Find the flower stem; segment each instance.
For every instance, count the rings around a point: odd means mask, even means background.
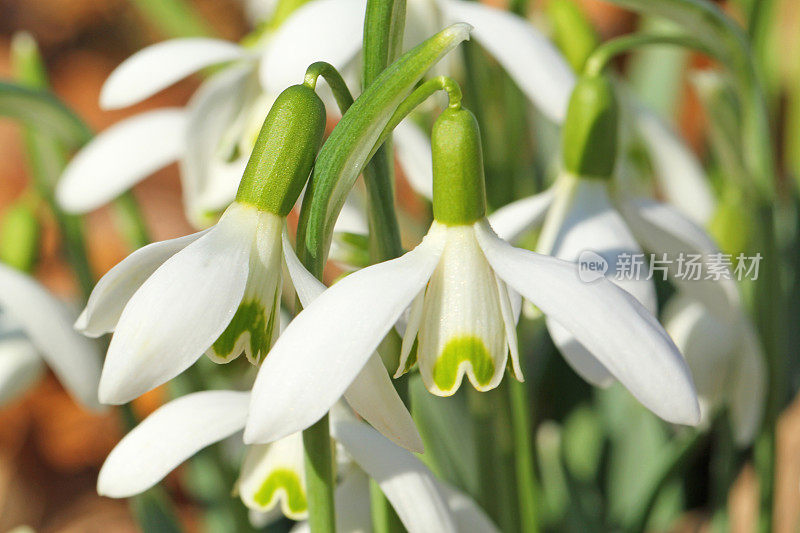
[[[613,58],[622,53],[648,45],[674,45],[694,49],[713,56],[713,52],[698,40],[684,35],[636,33],[612,39],[597,47],[586,60],[584,67],[584,75],[596,76],[600,74]]]
[[[364,170],[369,234],[368,244],[370,260],[375,263],[399,257],[403,252],[398,221],[395,210],[394,171],[394,160],[391,136],[388,135],[373,156]],[[402,48],[406,9],[406,0],[367,0],[364,25],[362,85],[364,89],[370,86],[386,67],[398,57]],[[372,520],[375,531],[387,533],[404,531],[399,518],[378,486],[372,481],[371,486]]]
[[[369,248],[371,261],[378,262],[399,257],[403,252],[400,237],[400,231],[394,207],[394,160],[390,134],[384,138],[382,145],[375,152],[364,172],[364,180],[367,193],[367,205],[369,232]],[[402,42],[405,23],[406,0],[368,0],[366,10],[364,26],[362,86],[367,89],[389,64],[397,58],[402,48]]]
[[[523,533],[534,533],[539,531],[537,512],[538,492],[533,461],[534,455],[531,434],[532,413],[530,396],[526,383],[512,379],[508,379],[508,387],[511,409],[511,417],[514,446],[514,455],[520,525]]]
[[[308,520],[312,533],[335,533],[335,525],[334,492],[335,478],[333,463],[333,449],[331,443],[328,414],[327,414],[315,424],[303,431],[304,457],[306,476],[306,487],[308,498]]]

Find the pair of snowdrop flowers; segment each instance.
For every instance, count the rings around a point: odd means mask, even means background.
[[[98,345],[73,330],[74,315],[64,304],[53,296],[34,279],[5,265],[0,264],[0,404],[5,404],[18,397],[39,380],[44,372],[45,364],[51,368],[72,397],[89,409],[100,410],[101,406],[97,399],[97,386],[100,374],[101,354]]]
[[[365,0],[313,0],[297,9],[276,28],[262,34],[251,47],[214,39],[174,39],[145,48],[121,64],[108,79],[101,94],[101,106],[110,110],[139,102],[188,75],[210,66],[227,65],[204,82],[185,109],[172,108],[145,112],[117,124],[101,133],[72,160],[60,180],[57,197],[67,211],[81,213],[97,208],[169,162],[180,160],[186,215],[196,227],[207,227],[233,198],[261,122],[275,96],[302,76],[305,65],[323,59],[342,71],[353,70],[363,35]],[[473,36],[500,63],[545,116],[560,124],[576,79],[565,59],[537,29],[519,16],[473,2],[458,0],[413,0],[408,5],[405,45],[417,44],[447,21],[464,21],[474,26]],[[633,114],[638,131],[648,145],[659,182],[668,199],[701,224],[706,222],[713,212],[714,202],[699,162],[657,116],[637,106]],[[431,159],[427,136],[410,121],[404,121],[394,132],[396,155],[410,184],[422,195],[431,197],[430,167],[419,162]]]

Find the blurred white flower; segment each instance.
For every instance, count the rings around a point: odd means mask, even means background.
[[[732,279],[706,279],[706,270],[697,280],[679,275],[677,256],[690,254],[707,258],[719,251],[712,239],[705,231],[674,207],[647,199],[629,197],[607,180],[582,178],[563,173],[551,188],[537,195],[514,202],[489,215],[492,226],[502,238],[514,242],[527,232],[541,228],[536,251],[576,263],[588,251],[600,257],[608,267],[604,275],[631,294],[653,315],[657,309],[654,276],[665,276],[681,290],[696,297],[724,317],[729,311],[730,297],[738,291]],[[614,374],[556,320],[548,320],[548,328],[555,343],[572,367],[588,381],[605,387],[614,381]],[[653,252],[657,258],[665,254],[669,261],[650,276],[648,265],[644,261],[643,249]],[[638,255],[643,263],[638,272],[622,258],[628,257],[633,261]]]
[[[51,368],[70,395],[86,407],[96,410],[101,409],[97,394],[100,371],[101,354],[98,345],[75,332],[72,327],[74,317],[64,304],[53,296],[33,278],[0,263],[0,404],[4,404],[14,399],[38,381],[43,372],[45,364]]]
[[[700,302],[680,293],[669,300],[663,312],[663,323],[684,356],[692,372],[700,401],[702,424],[709,424],[716,409],[727,407],[736,441],[740,446],[747,446],[753,442],[761,424],[767,389],[765,359],[754,326],[743,313],[721,317],[713,313]],[[741,307],[738,302],[731,302],[735,308]]]
[[[102,206],[152,173],[172,162],[179,161],[186,215],[197,228],[207,227],[233,199],[259,130],[276,96],[287,87],[301,81],[309,64],[325,60],[341,70],[352,64],[360,48],[364,10],[360,0],[315,0],[299,8],[282,23],[277,31],[267,31],[250,47],[222,40],[206,38],[187,38],[173,39],[144,48],[123,62],[107,79],[101,92],[100,103],[104,109],[117,109],[140,102],[187,76],[209,67],[221,67],[202,84],[185,108],[167,108],[144,112],[119,122],[98,135],[71,160],[64,171],[57,187],[57,200],[67,212],[84,213]],[[404,162],[406,152],[400,151],[399,156]],[[337,110],[329,108],[330,114],[335,115]],[[272,50],[278,50],[279,62]],[[287,74],[286,64],[292,67]]]

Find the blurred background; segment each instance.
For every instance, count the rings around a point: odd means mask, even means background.
[[[209,34],[237,41],[249,31],[255,6],[238,0],[191,0],[195,12],[176,22],[156,24],[160,0],[0,0],[0,78],[10,78],[9,49],[14,33],[30,32],[41,48],[54,91],[97,132],[122,119],[146,109],[184,105],[201,80],[196,77],[182,81],[141,104],[118,111],[101,111],[98,104],[99,91],[108,74],[125,58],[145,46],[173,36]],[[22,398],[0,409],[0,532],[24,524],[43,532],[136,531],[127,502],[97,497],[95,490],[97,471],[108,453],[124,432],[116,413],[97,417],[76,407],[51,375]],[[765,72],[785,179],[800,176],[800,121],[792,104],[800,99],[800,1],[775,0],[763,45],[756,49],[766,57]],[[800,532],[800,401],[795,401],[783,413],[779,427],[775,531]],[[172,164],[134,188],[154,240],[163,240],[192,232],[182,212],[177,166]],[[703,157],[707,141],[702,107],[688,82],[678,74],[676,85],[667,97],[656,94],[662,87],[652,87],[652,103],[676,118],[682,134],[697,153]],[[24,192],[29,177],[19,126],[0,118],[0,214]],[[130,253],[110,222],[111,213],[106,208],[90,213],[87,226],[90,254],[95,274],[99,276]],[[37,275],[52,291],[67,298],[79,292],[61,253],[53,220],[44,226]],[[751,532],[759,493],[752,468],[747,462],[737,475],[729,495],[733,531]],[[636,16],[597,0],[578,1],[603,39],[632,31],[640,24]],[[188,530],[196,529],[198,510],[188,497],[183,499],[172,475],[166,482],[178,494],[177,509]],[[700,509],[687,513],[669,527],[677,531],[703,531],[709,517]],[[157,390],[134,402],[135,413],[142,417],[164,401],[164,393]],[[399,201],[414,211],[414,201],[407,187],[400,186]],[[721,3],[735,17],[740,17],[740,2]],[[531,13],[541,12],[546,1],[529,2]],[[704,58],[689,55],[688,66],[703,66]],[[630,62],[618,65],[623,70],[647,67]],[[502,198],[494,198],[496,206],[504,203]]]

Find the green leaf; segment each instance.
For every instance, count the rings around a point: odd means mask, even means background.
[[[167,37],[187,37],[210,36],[216,33],[208,23],[197,11],[193,4],[184,0],[129,0],[149,22]]]
[[[0,81],[0,115],[21,121],[31,127],[46,131],[70,148],[76,148],[87,142],[92,136],[91,132],[83,121],[49,91],[30,88],[9,81]]]

